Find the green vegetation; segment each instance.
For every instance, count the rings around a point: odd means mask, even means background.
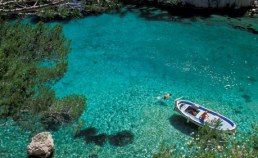
[[[38,122],[40,120],[46,128],[50,124],[60,125],[64,123],[68,123],[77,120],[86,107],[86,97],[74,95],[59,99],[55,98],[55,92],[50,88],[54,83],[62,78],[67,68],[67,58],[70,51],[69,42],[62,33],[62,28],[59,24],[51,28],[41,23],[40,23],[33,27],[28,24],[23,24],[19,22],[12,24],[0,21],[0,87],[0,119],[6,121],[1,125],[5,125],[8,120],[11,120],[16,122],[23,127],[31,127],[32,123]]]
[[[46,8],[43,12],[39,12],[37,15],[41,17],[51,17],[53,18],[55,16],[60,17],[64,19],[77,17],[81,17],[85,15],[92,14],[97,14],[102,13],[106,11],[118,8],[122,5],[121,4],[120,0],[101,0],[93,1],[81,0],[83,1],[78,1],[78,2],[75,6],[71,5],[67,5],[56,7],[52,7]],[[44,13],[50,13],[49,12],[54,13],[50,16],[45,16],[46,14]]]
[[[211,129],[207,126],[203,127],[200,127],[197,133],[194,138],[187,142],[187,146],[181,148],[181,151],[179,146],[174,145],[173,147],[169,147],[163,144],[159,152],[153,155],[153,158],[163,158],[180,157],[203,158],[229,158],[227,157],[236,158],[256,158],[258,154],[258,122],[256,125],[252,126],[252,130],[246,133],[239,133],[236,135],[225,132],[222,132],[215,129]]]
[[[115,9],[121,6],[121,0],[94,0],[90,1],[86,0],[80,0],[76,1],[70,0],[57,0],[53,1],[37,0],[25,0],[23,1],[18,1],[0,2],[0,15],[4,16],[15,15],[32,15],[30,14],[36,15],[44,20],[45,19],[50,19],[57,18],[66,19],[80,17],[90,14],[97,14],[105,12],[105,11]]]
[[[164,144],[162,144],[159,152],[153,155],[153,158],[173,158],[171,157],[175,155],[172,155],[174,150],[174,148],[169,148]]]

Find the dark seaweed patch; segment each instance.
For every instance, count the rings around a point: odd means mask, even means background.
[[[46,115],[40,119],[41,122],[45,128],[45,129],[55,131],[57,131],[63,123],[67,123],[71,122],[71,117],[67,114],[59,114],[57,115],[58,114],[54,115],[56,116]]]
[[[231,26],[236,29],[241,30],[247,31],[254,34],[258,34],[258,31],[253,28],[249,27],[238,26],[232,25]]]
[[[161,100],[158,101],[154,103],[157,105],[166,106],[167,106],[169,105],[165,102]]]
[[[245,28],[250,32],[254,34],[258,34],[258,31],[253,28],[249,27]]]
[[[98,158],[98,155],[96,154],[92,154],[87,157],[89,158]]]
[[[241,88],[240,87],[239,92],[244,92],[246,90],[243,88]]]
[[[239,109],[235,109],[233,110],[235,114],[242,114],[242,111]]]
[[[245,94],[243,95],[242,96],[242,97],[245,101],[247,103],[251,102],[251,96],[250,96],[246,94]]]

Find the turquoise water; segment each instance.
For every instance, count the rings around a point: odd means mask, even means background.
[[[72,94],[81,94],[87,96],[87,108],[80,119],[86,121],[81,136],[74,137],[70,129],[65,127],[53,133],[56,148],[54,158],[64,157],[121,158],[149,157],[159,149],[161,143],[184,145],[184,141],[191,138],[190,134],[197,129],[190,125],[173,111],[173,100],[182,96],[186,99],[201,104],[226,116],[236,122],[239,131],[246,131],[252,123],[257,122],[258,118],[258,36],[249,32],[232,28],[231,24],[258,26],[257,19],[230,19],[220,16],[212,16],[208,18],[192,18],[172,20],[170,15],[160,11],[162,18],[154,19],[143,17],[138,10],[122,14],[107,14],[74,20],[64,24],[64,32],[68,39],[72,40],[72,51],[69,56],[69,63],[68,70],[63,79],[58,82],[54,87],[58,96],[61,97]],[[2,132],[0,132],[0,157],[26,157],[26,147],[30,140],[29,133],[19,134],[20,129],[16,127],[0,127]],[[156,99],[168,92],[173,93],[172,98],[166,101]]]

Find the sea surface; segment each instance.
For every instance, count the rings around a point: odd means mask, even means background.
[[[145,7],[141,8],[125,8],[119,12],[111,13],[74,20],[64,23],[64,33],[71,42],[72,51],[69,55],[69,61],[68,70],[62,79],[53,86],[58,97],[74,94],[85,95],[87,99],[87,107],[79,120],[84,121],[81,136],[75,137],[71,129],[65,126],[56,131],[52,132],[55,145],[54,158],[148,158],[158,151],[162,143],[169,144],[176,144],[183,147],[186,141],[191,139],[191,134],[196,131],[196,127],[189,124],[173,110],[174,100],[180,97],[203,105],[220,113],[233,120],[238,126],[237,131],[244,132],[249,130],[252,124],[258,121],[258,36],[254,30],[258,30],[258,20],[253,18],[237,18],[216,15],[184,17],[176,15],[171,15],[164,11]],[[24,132],[17,126],[0,127],[0,158],[26,157],[26,148],[31,139],[29,132]],[[172,97],[166,100],[158,99],[166,93],[172,93]]]

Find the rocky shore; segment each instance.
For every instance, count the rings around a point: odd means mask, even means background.
[[[255,0],[152,0],[154,1],[146,0],[141,0],[143,1],[136,0],[130,1],[132,0],[126,0],[123,2],[127,3],[142,4],[164,5],[171,6],[186,7],[200,9],[205,9],[209,8],[218,9],[226,9],[224,8],[232,9],[249,8],[253,5]]]
[[[35,14],[42,17],[57,17],[67,18],[83,16],[91,14],[97,14],[102,13],[109,10],[116,9],[124,5],[132,4],[140,6],[144,6],[149,5],[174,11],[181,14],[187,13],[198,13],[205,14],[209,13],[224,14],[231,14],[239,16],[245,14],[248,10],[252,13],[249,15],[254,15],[258,12],[257,8],[258,4],[257,0],[96,0],[98,1],[90,0],[52,0],[44,2],[44,4],[37,3],[37,0],[23,1],[14,1],[0,0],[0,15],[27,14]]]
[[[209,13],[222,14],[233,14],[237,16],[240,16],[244,14],[248,11],[252,9],[256,0],[153,0],[155,1],[145,0],[141,1],[137,0],[133,0],[133,1],[129,0],[125,0],[124,3],[127,4],[134,4],[139,6],[146,5],[156,6],[160,8],[163,8],[168,9],[173,11],[174,10],[184,13],[186,12],[191,13],[198,13],[205,14]]]
[[[251,7],[253,0],[181,0],[182,5],[183,4],[192,5],[193,7],[200,8],[227,8],[238,9],[242,8]]]
[[[258,0],[254,0],[254,2],[251,10],[250,11],[250,15],[253,16],[257,15],[258,13]]]

